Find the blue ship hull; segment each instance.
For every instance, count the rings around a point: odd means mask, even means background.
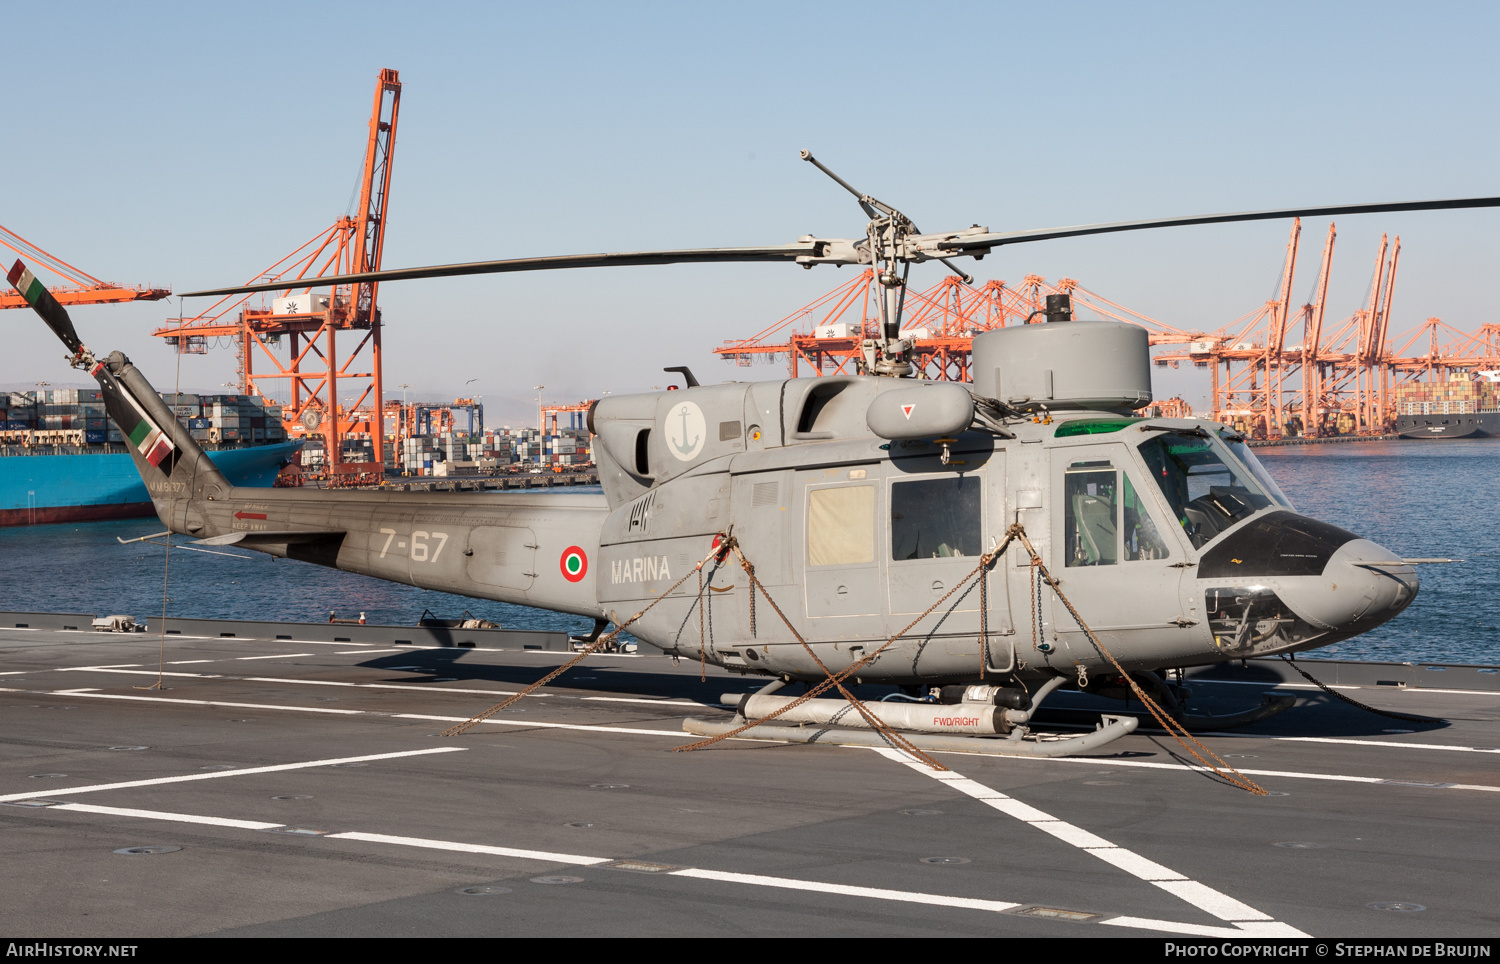
[[[91,454],[0,456],[0,526],[39,524],[152,515],[154,511],[145,488],[128,452]],[[231,483],[237,486],[270,487],[284,465],[293,459],[303,443],[299,440],[248,447],[225,449],[206,453]]]

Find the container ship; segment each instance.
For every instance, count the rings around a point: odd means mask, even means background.
[[[1500,436],[1500,371],[1483,371],[1472,374],[1465,372],[1450,373],[1448,381],[1415,382],[1396,386],[1392,393],[1396,420],[1394,430],[1404,438],[1452,438]]]
[[[0,526],[152,516],[154,510],[119,429],[107,418],[99,390],[62,390],[0,394]],[[295,459],[302,441],[287,439],[279,407],[255,396],[163,393],[162,397],[233,485],[263,487],[272,485],[283,467]]]

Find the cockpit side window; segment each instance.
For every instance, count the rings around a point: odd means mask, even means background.
[[[1124,556],[1126,561],[1163,559],[1168,557],[1169,551],[1156,525],[1146,499],[1142,498],[1132,483],[1128,473],[1122,473],[1123,493],[1123,534]]]
[[[1294,509],[1293,505],[1265,468],[1264,464],[1255,456],[1244,439],[1237,437],[1225,438],[1222,429],[1220,434],[1229,449],[1245,466],[1260,484],[1261,489],[1275,501],[1288,509]]]
[[[1190,435],[1164,434],[1146,440],[1139,448],[1152,475],[1178,520],[1197,549],[1237,522],[1272,504],[1273,500],[1227,451],[1221,451],[1222,444],[1213,439]]]

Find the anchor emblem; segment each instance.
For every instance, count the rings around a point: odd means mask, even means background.
[[[689,461],[699,454],[703,446],[706,423],[701,411],[695,403],[685,402],[676,407],[668,418],[668,448],[672,455],[680,461]]]

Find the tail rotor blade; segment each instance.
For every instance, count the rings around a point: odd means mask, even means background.
[[[22,262],[18,259],[10,269],[7,275],[9,281],[72,353],[76,354],[84,347],[66,310]]]

